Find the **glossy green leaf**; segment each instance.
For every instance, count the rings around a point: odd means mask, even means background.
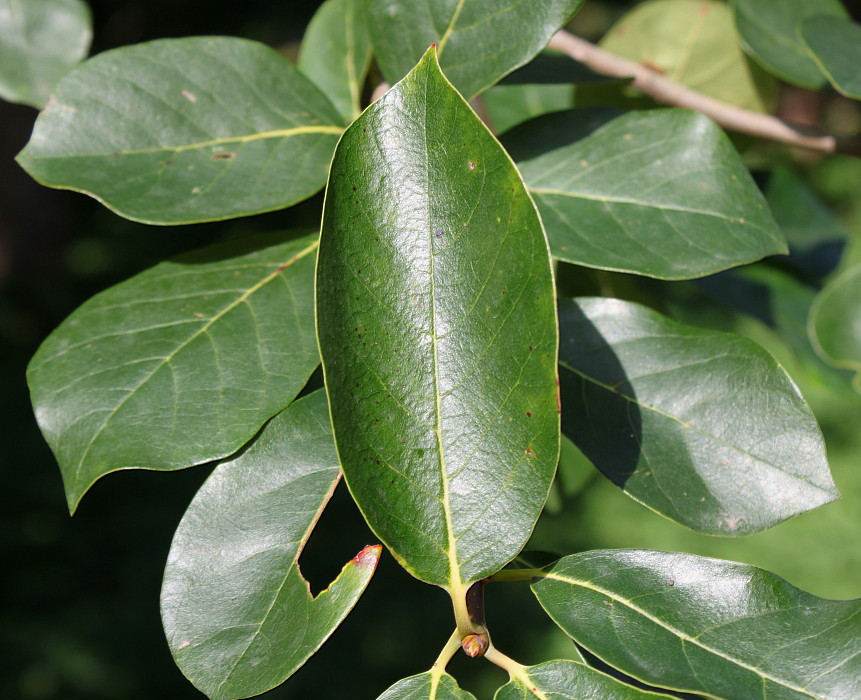
[[[174,536],[166,568],[161,599],[163,624],[172,654],[183,673],[210,698],[243,698],[264,692],[283,682],[313,654],[352,609],[373,575],[382,549],[378,546],[367,547],[349,562],[327,589],[313,598],[298,566],[298,556],[341,476],[329,421],[325,392],[319,391],[295,403],[273,418],[251,445],[238,456],[218,465],[190,504]]]
[[[604,49],[657,70],[672,80],[722,101],[756,111],[767,112],[774,101],[776,90],[776,81],[747,58],[740,48],[740,37],[734,25],[732,10],[724,3],[714,0],[650,0],[636,6],[619,20],[600,43]]]
[[[160,264],[90,299],[72,314],[45,340],[28,367],[28,379],[37,420],[59,463],[71,511],[94,482],[109,472],[129,468],[173,470],[228,456],[249,440],[265,421],[295,398],[319,362],[314,332],[313,275],[317,238],[279,235],[241,240],[210,247]]]
[[[523,547],[543,506],[557,461],[559,444],[555,359],[557,336],[549,253],[536,210],[511,160],[441,73],[432,49],[406,78],[372,106],[346,131],[333,160],[324,214],[317,282],[318,333],[339,453],[350,490],[371,527],[410,572],[422,580],[449,588],[454,598],[461,599],[467,584],[497,571]]]
[[[555,257],[578,264],[669,279],[682,279],[702,276],[787,250],[785,242],[752,178],[725,134],[705,116],[683,110],[659,110],[622,113],[602,108],[584,108],[548,115],[527,123],[507,134],[504,140],[540,210]]]
[[[695,530],[711,534],[742,535],[765,529],[787,518],[833,500],[838,496],[828,469],[822,437],[812,413],[788,375],[764,349],[741,336],[684,326],[640,305],[604,298],[586,298],[560,302],[560,374],[563,398],[563,431],[609,479],[646,506]]]
[[[814,60],[836,90],[849,97],[861,100],[861,74],[858,69],[861,58],[861,25],[839,17],[823,15],[817,15],[806,19],[800,24],[800,35]]]
[[[362,0],[327,0],[312,18],[301,44],[298,66],[326,95],[341,115],[344,123],[351,123],[361,112],[361,90],[370,64],[371,47]]]
[[[89,48],[92,34],[90,13],[87,6],[79,0],[0,0],[0,98],[41,108],[48,102],[49,95],[58,80],[71,68],[85,57]]]
[[[32,138],[17,160],[42,185],[85,192],[125,217],[149,223],[176,224],[237,217],[286,207],[314,194],[323,186],[334,146],[342,129],[340,116],[325,96],[287,60],[263,44],[234,38],[204,37],[155,41],[98,54],[64,77],[54,91],[52,103],[39,115]]]
[[[847,700],[861,696],[861,601],[831,601],[802,592],[771,573],[748,565],[688,555],[634,550],[604,550],[567,556],[549,569],[545,577],[532,584],[533,592],[554,621],[580,644],[626,674],[650,684],[730,700]]]
[[[669,696],[642,690],[626,684],[583,663],[564,660],[556,660],[523,669],[522,673],[498,690],[493,700],[531,700],[536,697],[542,700],[657,700],[662,699],[669,700]]]
[[[855,388],[861,391],[861,371],[861,301],[861,264],[848,269],[831,281],[816,298],[810,311],[809,332],[816,349],[825,360],[834,366],[856,371],[854,382]]]
[[[378,700],[476,700],[472,694],[459,688],[455,679],[446,673],[425,672],[399,681],[392,686],[379,696]]]
[[[520,0],[368,0],[369,25],[374,27],[373,41],[378,62],[387,80],[392,83],[403,77],[422,56],[431,44],[437,44],[441,67],[456,88],[468,98],[481,92],[515,69],[527,63],[547,44],[554,33],[565,25],[582,4],[584,0],[543,0],[539,2],[524,2]]]
[[[734,7],[736,25],[748,53],[765,68],[775,75],[791,83],[810,88],[822,87],[826,82],[825,77],[811,57],[799,36],[799,25],[805,18],[816,15],[826,15],[842,18],[848,17],[846,11],[839,0],[735,0]]]

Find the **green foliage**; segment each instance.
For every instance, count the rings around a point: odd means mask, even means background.
[[[84,58],[88,51],[92,34],[89,9],[81,0],[0,0],[0,98],[41,108],[47,104],[50,90],[66,72]]]
[[[367,524],[406,571],[450,597],[455,630],[430,669],[394,683],[381,699],[474,700],[445,669],[458,647],[509,672],[497,699],[668,698],[680,690],[730,700],[754,697],[848,699],[861,693],[859,602],[818,599],[750,565],[646,550],[593,551],[564,556],[521,551],[547,538],[548,518],[569,524],[594,466],[633,500],[697,532],[728,536],[759,532],[837,498],[818,424],[787,369],[752,339],[707,327],[753,318],[767,327],[792,370],[857,410],[859,398],[839,369],[860,369],[858,265],[830,279],[846,240],[842,228],[809,186],[776,157],[764,196],[727,136],[704,116],[679,110],[570,109],[575,84],[626,89],[542,48],[580,6],[581,0],[518,3],[470,0],[326,0],[310,24],[295,67],[272,49],[251,41],[218,37],[163,40],[104,52],[59,78],[18,162],[49,186],[87,192],[124,217],[164,225],[232,218],[290,206],[326,187],[320,234],[284,232],[224,242],[167,261],[93,297],[50,334],[30,364],[28,375],[37,420],[60,465],[71,510],[99,477],[120,469],[174,470],[217,461],[177,528],[164,575],[161,616],[171,651],[182,672],[210,698],[233,699],[267,692],[294,674],[342,623],[369,584],[382,546],[368,545],[316,596],[299,562],[342,475]],[[751,53],[769,72],[802,85],[832,84],[856,97],[855,27],[833,1],[819,17],[797,3],[736,2],[651,0],[623,17],[602,44],[717,98],[763,111],[771,105],[775,82],[744,57],[732,15]],[[525,667],[496,648],[484,609],[484,587],[527,580],[550,618],[615,674],[568,645],[567,657]],[[372,56],[391,89],[368,106]],[[556,527],[555,542],[577,552],[576,535]],[[388,643],[422,631],[402,619]],[[37,67],[40,59],[19,48],[14,59]],[[499,143],[492,129],[514,128]]]

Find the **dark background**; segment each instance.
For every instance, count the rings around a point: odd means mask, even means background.
[[[30,699],[203,698],[178,672],[164,640],[158,610],[161,576],[172,533],[193,494],[209,472],[208,466],[170,473],[128,471],[113,474],[94,485],[73,519],[68,516],[59,470],[33,419],[25,379],[26,364],[41,341],[60,321],[89,296],[172,255],[229,236],[319,222],[320,196],[289,210],[238,221],[183,227],[149,227],[119,218],[86,196],[39,187],[13,160],[29,138],[36,110],[0,102],[0,419],[4,435],[0,469],[0,697]],[[765,566],[820,595],[861,595],[861,561],[857,543],[861,481],[857,470],[859,405],[818,398],[814,387],[812,399],[830,444],[835,477],[846,501],[738,543],[698,537],[633,504],[602,479],[593,480],[568,514],[546,518],[538,531],[553,544],[566,532],[567,551],[597,546],[646,546],[720,555]],[[450,631],[452,618],[445,593],[414,581],[385,554],[378,574],[356,611],[320,652],[284,686],[267,697],[296,698],[372,698],[399,678],[428,669]],[[247,0],[240,2],[193,0],[90,0],[94,21],[93,53],[149,39],[207,34],[240,35],[293,51],[318,3],[311,0]],[[544,618],[522,583],[488,591],[489,620],[498,645],[525,664],[573,654],[570,643]],[[301,559],[314,590],[322,588],[363,545],[375,542],[341,486]],[[861,172],[854,164],[814,164],[811,178],[857,230],[861,217],[851,201],[861,189]],[[465,686],[488,697],[506,675],[485,662],[471,662],[459,655],[450,667]],[[582,21],[604,29],[623,3],[588,3]]]

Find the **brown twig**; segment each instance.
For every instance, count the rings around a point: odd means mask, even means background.
[[[633,86],[656,101],[673,106],[694,110],[706,115],[725,128],[787,144],[826,153],[842,153],[861,156],[861,140],[857,137],[840,137],[811,128],[790,123],[776,117],[737,107],[699,93],[669,79],[653,69],[608,52],[563,30],[555,33],[547,47],[563,52],[601,75],[622,78],[631,78]]]

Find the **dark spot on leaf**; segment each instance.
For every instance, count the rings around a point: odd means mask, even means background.
[[[529,418],[533,417],[532,416],[531,412],[526,412],[526,416]]]
[[[675,585],[675,581],[674,579],[670,579],[667,581],[667,585],[671,587]]]
[[[357,187],[353,186],[352,189],[354,191],[358,190],[357,189]]]
[[[236,157],[236,153],[230,152],[225,153],[217,153],[212,156],[212,161],[227,160],[231,160]]]
[[[529,350],[531,353],[534,349],[532,345],[529,346]]]

